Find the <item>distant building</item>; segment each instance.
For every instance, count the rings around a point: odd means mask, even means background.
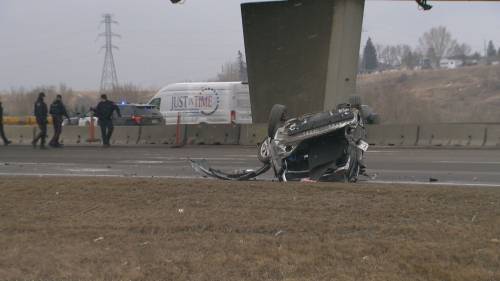
[[[463,62],[462,60],[454,59],[442,59],[440,62],[440,68],[449,69],[454,69],[463,66]]]

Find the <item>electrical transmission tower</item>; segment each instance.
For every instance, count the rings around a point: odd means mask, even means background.
[[[112,24],[117,24],[118,22],[113,19],[111,14],[104,14],[103,17],[104,19],[100,22],[105,24],[105,31],[98,35],[105,38],[105,45],[101,47],[105,50],[105,55],[101,78],[100,89],[101,93],[107,92],[117,88],[118,86],[118,81],[117,74],[112,51],[114,49],[118,49],[118,47],[112,44],[112,38],[121,36],[112,32]]]

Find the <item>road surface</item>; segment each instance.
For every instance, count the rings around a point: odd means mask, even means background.
[[[164,146],[124,146],[105,149],[95,146],[76,146],[57,149],[40,150],[25,146],[1,147],[0,148],[0,176],[13,175],[60,176],[115,176],[193,178],[201,177],[191,169],[188,159],[207,159],[214,167],[229,171],[241,168],[258,168],[260,164],[256,157],[256,149],[252,147],[230,146],[193,146],[181,148],[171,148]],[[404,182],[429,183],[431,178],[441,184],[448,183],[470,185],[500,185],[500,150],[448,149],[420,149],[372,148],[366,156],[370,174],[376,175],[376,179],[362,179],[363,181],[380,182]],[[269,172],[260,178],[269,181],[273,175]]]

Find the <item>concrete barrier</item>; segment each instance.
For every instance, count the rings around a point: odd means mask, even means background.
[[[485,146],[488,147],[500,147],[500,124],[498,125],[490,125],[486,126],[486,137]]]
[[[34,137],[35,129],[33,126],[14,126],[8,125],[3,127],[7,138],[11,141],[12,141],[12,144],[31,144],[32,141]]]
[[[479,147],[484,145],[486,140],[486,125],[476,124],[425,124],[420,126],[420,131],[418,145],[421,146],[475,146]]]
[[[72,145],[83,144],[87,143],[87,141],[89,137],[89,128],[87,127],[69,126],[63,126],[62,135],[61,133],[60,139],[60,143],[68,145]]]
[[[3,124],[6,125],[37,125],[36,118],[33,116],[4,116],[3,119]],[[51,116],[47,117],[48,124],[52,124],[53,121]]]
[[[114,129],[113,134],[110,141],[111,144],[137,144],[139,140],[140,132],[140,126],[114,126]],[[100,128],[98,125],[96,128],[96,138],[102,139],[101,138]]]
[[[241,125],[239,141],[240,146],[241,145],[257,145],[261,143],[267,136],[267,131],[268,127],[267,124],[249,124],[247,125]]]
[[[400,125],[394,124],[389,124],[385,125],[367,125],[366,130],[367,134],[367,138],[370,145],[387,146],[413,146],[417,144],[418,138],[419,126],[415,124]]]
[[[177,136],[177,125],[168,125],[166,126],[145,126],[141,127],[141,131],[139,140],[138,144],[176,144]],[[179,141],[181,145],[184,142],[186,126],[184,125],[180,125],[179,130]]]
[[[187,144],[217,144],[236,145],[239,143],[240,127],[239,125],[211,124],[201,124],[197,125],[187,125],[186,138]]]
[[[48,145],[50,141],[53,136],[53,126],[51,124],[47,124],[47,132],[46,141],[46,145]],[[34,128],[34,136],[36,136],[38,135],[40,131],[38,125],[35,125]]]

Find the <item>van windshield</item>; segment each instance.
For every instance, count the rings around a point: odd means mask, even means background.
[[[162,98],[156,98],[152,100],[151,100],[149,104],[153,106],[157,109],[160,109],[161,99]]]

